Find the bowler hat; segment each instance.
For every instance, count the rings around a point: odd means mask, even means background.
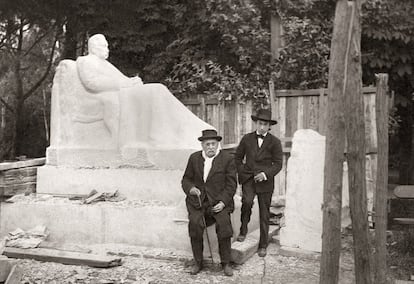
[[[269,122],[272,126],[273,125],[277,124],[277,121],[271,119],[272,115],[270,110],[264,109],[259,109],[256,114],[257,115],[251,115],[252,120],[255,121],[260,120]]]
[[[202,136],[198,138],[199,141],[203,141],[209,139],[214,139],[218,141],[221,141],[222,139],[222,137],[218,135],[217,136],[217,131],[213,129],[202,130]]]

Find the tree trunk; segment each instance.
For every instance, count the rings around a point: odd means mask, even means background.
[[[66,26],[65,40],[63,54],[63,58],[61,59],[70,59],[75,60],[77,56],[77,36],[76,19],[72,17],[69,17]]]
[[[414,124],[413,120],[414,110],[414,104],[412,101],[411,106],[412,111],[411,114],[412,114],[411,119],[412,117],[411,122],[412,122],[410,126],[411,128],[411,144],[410,159],[409,174],[410,178],[409,180],[409,184],[414,184]]]
[[[411,156],[414,151],[413,150],[412,140],[414,136],[413,129],[413,115],[411,112],[412,106],[408,106],[406,107],[402,107],[402,122],[399,131],[400,146],[399,153],[399,179],[398,183],[402,185],[410,184],[410,170]]]
[[[345,44],[347,41],[347,37],[349,26],[350,11],[347,0],[339,0],[336,5],[336,9],[331,47],[331,55],[329,69],[328,94],[328,108],[325,158],[324,181],[323,214],[322,253],[320,267],[320,283],[325,284],[338,283],[339,262],[341,245],[341,219],[343,166],[345,142],[345,130],[343,114],[344,88]]]
[[[277,14],[271,14],[270,28],[271,34],[271,51],[272,59],[278,59],[279,57],[279,50],[282,46],[282,39],[281,34],[282,36],[282,30],[281,19],[279,15]]]
[[[347,156],[348,166],[350,210],[352,223],[355,270],[356,283],[367,284],[372,283],[371,275],[370,251],[368,219],[367,204],[366,179],[365,137],[364,104],[362,90],[362,79],[361,56],[360,41],[361,43],[361,2],[358,0],[351,3],[353,7],[353,11],[351,19],[352,31],[347,44],[347,53],[349,53],[347,62],[345,108],[346,109],[345,122],[347,138]]]
[[[387,282],[386,276],[387,268],[386,259],[387,255],[386,244],[387,214],[388,173],[388,153],[389,149],[388,142],[388,103],[388,74],[379,74],[377,78],[376,109],[377,140],[378,144],[377,172],[375,202],[375,246],[374,273],[375,279],[374,283],[379,284],[386,284]]]

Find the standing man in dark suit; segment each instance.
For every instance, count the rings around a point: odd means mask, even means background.
[[[222,137],[217,135],[216,130],[204,130],[201,137],[198,138],[202,145],[202,151],[195,152],[190,156],[182,181],[182,187],[186,195],[186,204],[188,212],[189,222],[189,232],[195,264],[190,274],[196,274],[202,269],[203,263],[203,234],[205,227],[216,223],[216,231],[219,244],[219,252],[225,275],[232,276],[233,272],[230,265],[231,245],[231,238],[233,233],[230,216],[234,209],[234,204],[233,197],[236,191],[237,184],[236,173],[236,169],[233,158],[228,154],[219,150],[218,147]]]
[[[251,215],[254,197],[257,196],[259,206],[260,224],[260,237],[258,253],[260,257],[266,256],[266,250],[268,243],[268,237],[271,200],[274,189],[274,177],[282,169],[283,154],[280,140],[268,132],[271,126],[278,122],[272,119],[270,110],[260,109],[255,116],[251,116],[252,120],[256,123],[256,131],[245,135],[242,139],[236,151],[235,159],[238,173],[239,182],[242,186],[241,228],[237,240],[241,242],[245,240]]]

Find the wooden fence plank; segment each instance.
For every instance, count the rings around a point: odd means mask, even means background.
[[[326,131],[326,127],[327,111],[327,105],[328,97],[326,96],[325,95],[324,89],[320,89],[319,104],[318,131],[320,134],[325,135]]]
[[[298,97],[297,117],[297,125],[296,130],[299,129],[303,129],[304,127],[304,97],[302,96],[300,97]]]
[[[286,99],[286,134],[284,134],[288,137],[292,137],[294,133],[297,129],[298,111],[298,97],[290,97]]]
[[[286,137],[286,98],[284,97],[282,97],[278,99],[279,103],[278,105],[279,107],[279,127],[280,137]]]

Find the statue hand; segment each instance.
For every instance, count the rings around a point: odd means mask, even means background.
[[[143,85],[142,79],[138,76],[137,76],[130,78],[130,79],[132,83],[132,85]]]

